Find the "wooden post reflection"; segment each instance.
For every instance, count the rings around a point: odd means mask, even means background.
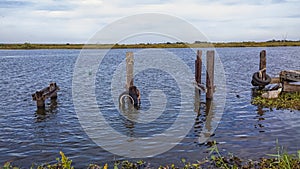
[[[204,134],[209,134],[205,136],[209,137],[210,135],[210,133],[212,129],[212,124],[211,126],[213,115],[214,117],[213,106],[213,101],[210,99],[206,99],[206,109],[205,111],[206,115],[206,119],[205,126],[207,133]]]
[[[194,104],[194,112],[196,112],[198,116],[199,115],[201,114],[200,109],[200,97],[201,93],[200,95],[201,91],[199,89],[195,88]]]

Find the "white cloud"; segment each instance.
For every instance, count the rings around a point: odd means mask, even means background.
[[[1,7],[0,14],[0,42],[18,42],[22,43],[26,41],[32,42],[59,43],[65,43],[69,42],[84,43],[97,31],[112,22],[123,17],[135,14],[144,13],[162,13],[177,16],[191,23],[208,36],[211,41],[228,41],[267,40],[274,38],[281,38],[286,34],[288,39],[299,40],[300,36],[298,32],[300,28],[300,14],[299,10],[300,2],[296,0],[257,0],[253,1],[245,0],[204,0],[200,1],[192,0],[184,1],[174,0],[164,1],[156,0],[144,2],[135,0],[129,2],[118,0],[76,0],[72,1],[66,0],[59,1],[55,0],[38,1],[32,0],[7,1],[5,0],[0,3]]]

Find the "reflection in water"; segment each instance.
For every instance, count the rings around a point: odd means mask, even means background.
[[[256,88],[252,88],[252,92],[251,90],[252,95],[252,99],[258,96],[259,96],[259,90]]]
[[[194,106],[194,110],[197,114],[197,116],[195,120],[194,129],[195,135],[199,138],[198,140],[198,144],[203,144],[209,137],[213,135],[214,131],[215,130],[217,126],[214,126],[213,123],[214,118],[215,115],[213,109],[214,111],[214,104],[213,100],[206,99],[206,102],[201,102],[201,91],[200,91],[197,89],[195,89]],[[203,111],[206,113],[201,113],[201,111]]]
[[[264,116],[263,118],[265,111],[266,113],[265,109],[264,111],[262,106],[257,106],[257,110],[258,118],[257,116],[258,120],[258,124],[254,126],[256,127],[254,128],[259,128],[260,129],[259,132],[265,132],[264,127],[265,126],[261,123],[265,120],[264,118]]]
[[[259,129],[259,132],[265,132],[264,127],[265,126],[261,123],[265,120],[264,117],[263,117],[266,111],[267,110],[263,110],[263,106],[259,105],[257,105],[257,116],[258,120],[257,124],[254,125],[254,127]],[[252,96],[251,100],[252,99],[260,95],[261,95],[261,94],[257,88],[252,88]]]
[[[134,128],[135,122],[138,118],[138,111],[135,109],[133,104],[131,104],[130,99],[131,98],[123,98],[124,102],[121,104],[119,104],[119,109],[123,115],[126,119],[124,121],[124,126],[128,129],[127,136],[132,137],[134,137]]]
[[[208,131],[204,133],[206,137],[210,137],[213,131],[212,121],[213,119],[214,114],[213,107],[213,101],[208,99],[206,99],[206,110],[205,108],[206,117],[205,130]]]
[[[57,99],[51,99],[50,103],[47,104],[46,108],[39,108],[35,111],[36,121],[37,122],[42,122],[49,118],[52,115],[57,113],[57,105],[58,107]]]
[[[199,115],[200,117],[200,99],[201,91],[196,88],[195,89],[194,105],[194,112],[198,113],[197,114],[197,119]]]

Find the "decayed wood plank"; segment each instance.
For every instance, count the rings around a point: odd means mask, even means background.
[[[281,71],[280,74],[280,80],[283,81],[299,81],[300,83],[300,71],[298,70],[283,70],[285,71]]]
[[[37,107],[40,108],[44,108],[45,106],[45,100],[49,98],[54,99],[58,98],[57,97],[57,92],[59,89],[59,87],[55,84],[57,83],[49,83],[51,84],[47,87],[42,89],[43,90],[37,91],[33,94],[32,95],[32,99],[35,101],[37,101]]]
[[[300,85],[295,84],[291,84],[287,82],[283,82],[283,91],[286,92],[300,92]]]

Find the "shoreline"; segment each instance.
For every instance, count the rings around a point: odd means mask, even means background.
[[[222,168],[231,169],[237,168],[250,169],[254,168],[261,169],[271,168],[275,169],[288,168],[300,168],[300,149],[295,153],[287,153],[285,149],[282,146],[278,145],[278,140],[276,140],[276,151],[272,154],[266,154],[266,156],[258,159],[243,159],[231,153],[224,155],[219,149],[216,141],[212,141],[207,143],[209,154],[206,158],[195,161],[190,162],[183,158],[178,162],[171,161],[166,165],[154,166],[149,162],[142,160],[133,161],[125,160],[110,162],[91,163],[87,165],[87,169],[106,169],[110,168],[119,169],[119,168],[126,169],[138,169],[136,168],[145,169],[153,168],[162,169],[175,169],[184,168],[188,169],[193,168],[197,169],[204,168]],[[61,150],[60,153],[61,158],[56,158],[57,162],[51,163],[44,163],[39,165],[36,163],[32,162],[31,169],[73,169],[78,167],[73,166],[72,163],[73,161],[66,156]],[[3,169],[19,169],[23,168],[12,165],[13,161],[9,161],[3,164]],[[2,168],[1,165],[0,163],[0,168]]]
[[[219,48],[242,47],[279,47],[296,46],[300,46],[300,41],[267,41],[265,42],[214,42],[216,43],[210,42],[206,42],[186,43],[182,42],[170,43],[169,42],[165,43],[150,43],[144,44],[146,43],[134,44],[68,44],[70,43],[62,44],[51,44],[25,43],[21,44],[21,43],[16,44],[0,43],[0,50],[11,49],[15,49],[13,50],[20,49],[83,49],[81,48],[90,49],[116,49],[139,48]]]

